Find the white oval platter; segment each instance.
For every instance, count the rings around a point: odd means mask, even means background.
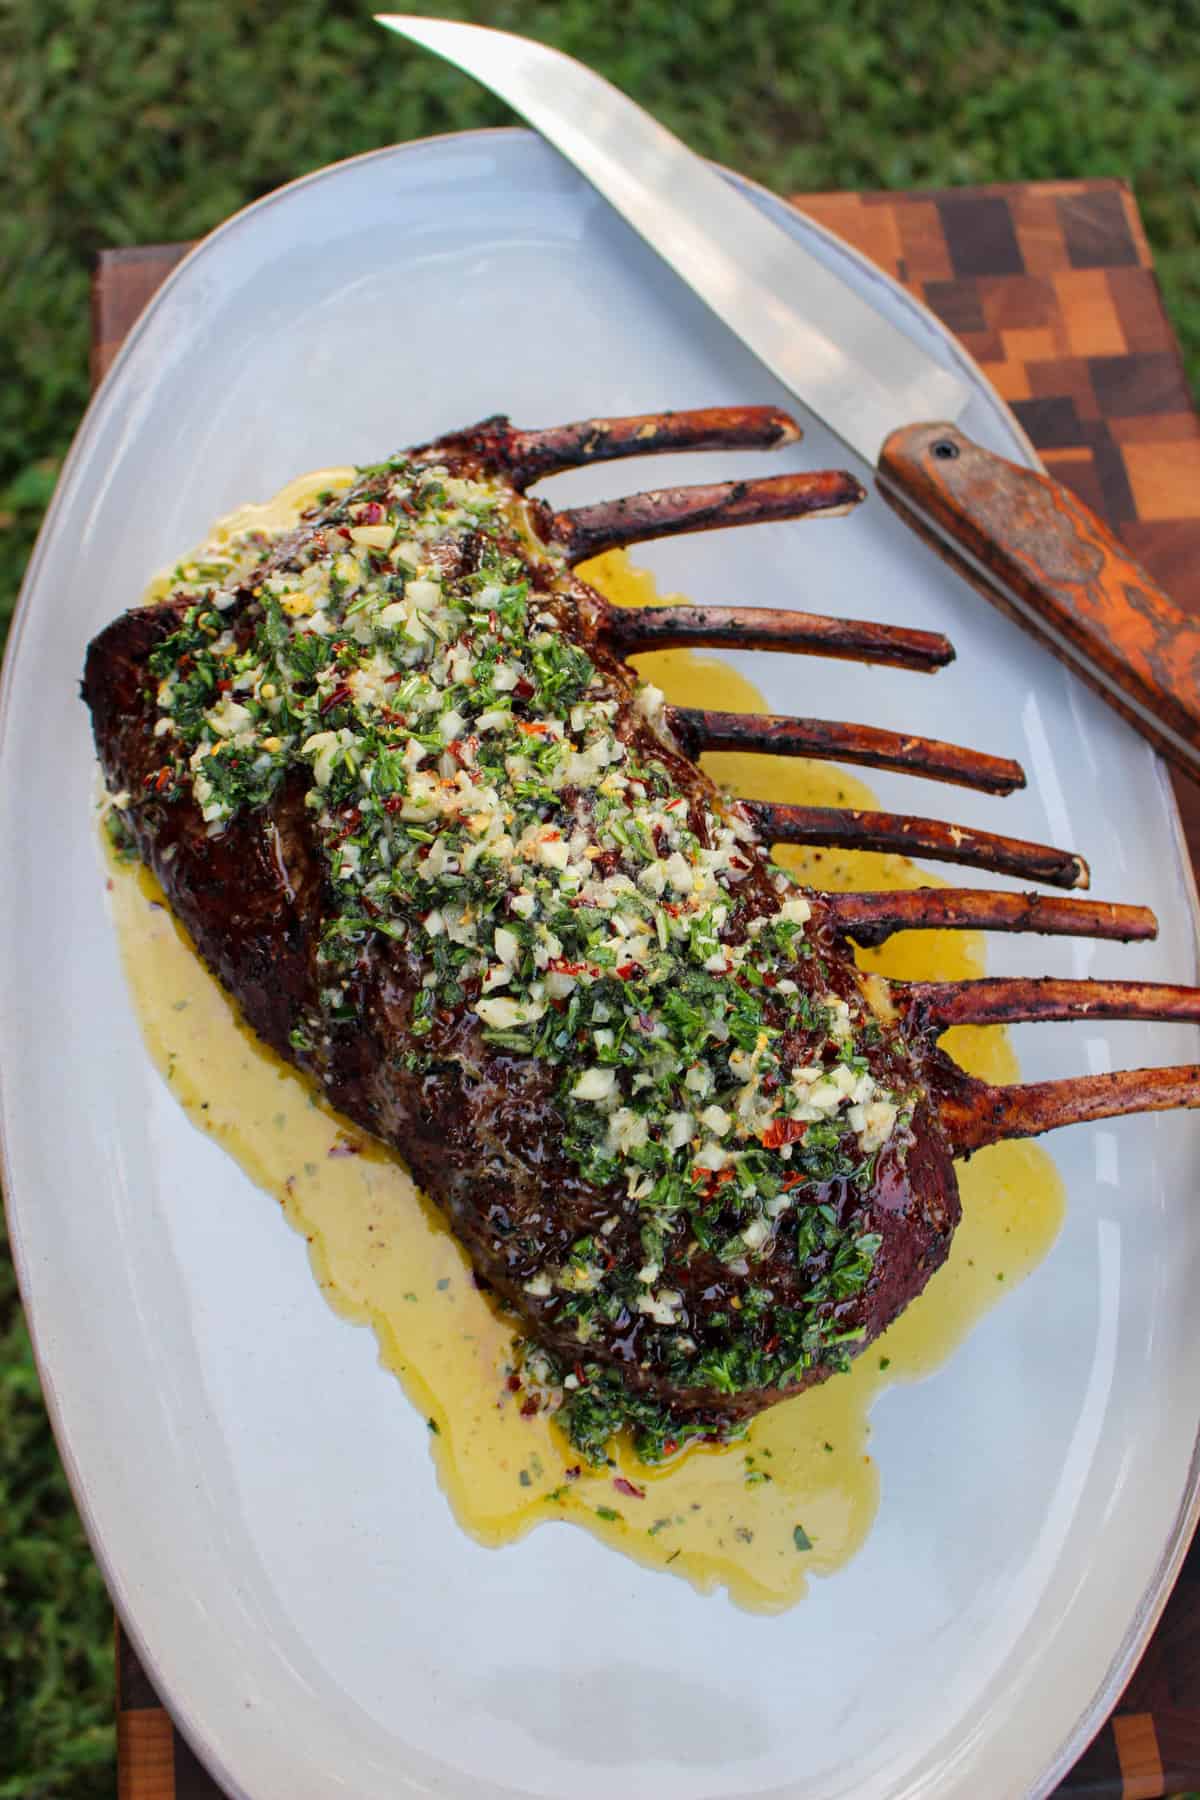
[[[226,223],[175,272],[137,327],[83,423],[31,567],[5,673],[0,764],[3,1101],[11,1229],[48,1401],[74,1491],[122,1616],[178,1723],[232,1796],[254,1800],[425,1795],[732,1800],[741,1796],[1004,1796],[1046,1791],[1095,1730],[1155,1617],[1194,1520],[1200,1353],[1193,1308],[1200,1247],[1200,1121],[1165,1115],[1066,1132],[1050,1144],[1070,1192],[1067,1225],[1044,1266],[992,1311],[936,1376],[884,1394],[873,1414],[882,1508],[859,1558],[784,1617],[758,1618],[621,1559],[581,1532],[557,1527],[492,1553],[462,1535],[437,1489],[421,1420],[377,1363],[373,1339],[330,1312],[280,1211],[187,1121],[144,1056],[107,915],[92,826],[93,756],[77,685],[85,643],[218,514],[316,465],[368,459],[499,410],[530,424],[687,405],[789,399],[569,169],[535,138],[519,131],[472,134],[385,150],[300,180]],[[849,521],[763,527],[658,545],[638,558],[690,597],[793,604],[947,630],[960,660],[937,679],[763,655],[743,660],[775,708],[905,726],[1022,758],[1030,789],[1005,803],[879,776],[883,802],[1081,848],[1101,897],[1151,903],[1163,922],[1158,943],[1138,948],[995,939],[992,969],[1193,980],[1196,916],[1169,789],[1152,754],[1088,692],[948,574],[876,499]],[[973,385],[967,430],[997,451],[1032,460],[1013,419],[937,322],[859,258],[759,191],[755,198]],[[1027,1077],[1196,1058],[1194,1029],[1094,1024],[1017,1033]],[[570,476],[555,494],[589,498],[653,483],[844,463],[845,454],[814,421],[803,444],[779,458],[702,457]]]

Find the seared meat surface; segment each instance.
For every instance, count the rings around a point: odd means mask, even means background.
[[[264,1042],[319,1083],[338,1111],[397,1150],[447,1217],[482,1280],[524,1323],[546,1382],[562,1386],[565,1424],[590,1455],[627,1422],[647,1455],[728,1426],[847,1365],[906,1306],[945,1257],[960,1212],[950,1153],[908,1049],[832,931],[825,901],[774,870],[748,819],[670,740],[659,702],[603,643],[597,599],[539,533],[542,509],[516,492],[491,454],[494,424],[372,468],[224,587],[197,585],[116,619],[89,647],[83,686],[108,787],[125,827],[205,959]]]

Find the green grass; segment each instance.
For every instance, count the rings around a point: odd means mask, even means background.
[[[88,1553],[47,1426],[7,1256],[0,1249],[0,1794],[7,1800],[48,1800],[66,1795],[97,1800],[113,1791],[112,1672],[112,1617],[103,1585]]]
[[[537,34],[586,59],[636,96],[695,147],[784,190],[911,185],[1117,174],[1133,181],[1193,380],[1200,380],[1200,0],[985,0],[947,11],[940,0],[695,0],[689,3],[500,0],[499,5],[456,8],[461,16]],[[380,33],[357,0],[0,0],[0,554],[0,633],[6,624],[33,535],[87,394],[88,271],[100,246],[195,236],[253,197],[329,160],[409,136],[506,121],[505,112],[462,77]],[[45,1426],[8,1262],[0,1248],[0,1797],[34,1800],[112,1793],[109,1618]]]

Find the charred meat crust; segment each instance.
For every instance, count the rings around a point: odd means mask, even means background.
[[[161,762],[149,654],[178,623],[183,607],[174,601],[125,614],[99,635],[88,650],[83,686],[108,787],[134,796],[125,814],[138,847],[210,969],[234,997],[251,1029],[272,1049],[315,1079],[340,1113],[399,1152],[462,1241],[481,1280],[514,1309],[535,1339],[569,1369],[581,1356],[574,1324],[559,1317],[561,1296],[526,1291],[537,1271],[562,1262],[574,1242],[615,1218],[604,1241],[607,1254],[635,1270],[640,1262],[638,1204],[619,1192],[591,1187],[562,1152],[563,1125],[552,1067],[486,1043],[471,1011],[437,1019],[422,1048],[433,1063],[417,1070],[404,1066],[409,1022],[423,967],[408,947],[379,936],[365,949],[350,977],[351,1022],[329,1025],[323,1041],[299,1048],[296,1031],[318,1006],[317,950],[330,899],[303,778],[293,771],[267,807],[237,816],[212,835],[190,797],[161,800],[145,785]],[[946,1142],[928,1105],[919,1104],[904,1142],[881,1150],[867,1204],[843,1182],[830,1183],[817,1197],[842,1213],[854,1207],[881,1241],[868,1284],[835,1308],[839,1331],[863,1333],[848,1351],[857,1355],[908,1305],[945,1258],[959,1215],[957,1187]],[[656,1364],[648,1321],[636,1312],[609,1325],[587,1345],[587,1363],[618,1372],[629,1389],[664,1405],[682,1419],[728,1426],[785,1396],[775,1387],[751,1387],[732,1393],[677,1384]],[[738,1307],[751,1289],[768,1290],[773,1308],[800,1302],[808,1279],[789,1243],[742,1273],[697,1249],[672,1263],[671,1282],[681,1291],[691,1334],[703,1351],[710,1317]],[[582,643],[622,698],[617,733],[670,764],[673,780],[693,803],[716,792],[696,765],[666,750],[633,705],[635,681],[595,635],[603,604],[585,584],[569,576],[544,596],[566,633]],[[813,894],[810,933],[818,941],[828,987],[843,995],[857,984],[849,953],[835,937],[822,897]],[[895,1030],[886,1028],[870,1054],[873,1065],[911,1088],[920,1081]],[[756,864],[743,889],[764,914],[777,904],[763,855],[752,852]],[[486,467],[486,452],[460,438],[464,468]],[[831,1368],[821,1361],[786,1392],[823,1380]],[[253,614],[253,598],[243,592],[232,616]]]

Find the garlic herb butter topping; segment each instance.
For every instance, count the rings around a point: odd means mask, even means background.
[[[441,1022],[470,1015],[494,1054],[537,1059],[555,1070],[564,1152],[582,1177],[639,1218],[641,1256],[635,1269],[615,1264],[603,1229],[575,1243],[561,1266],[533,1274],[524,1291],[572,1323],[580,1361],[563,1383],[576,1440],[591,1451],[625,1417],[660,1451],[681,1434],[619,1396],[611,1378],[587,1379],[587,1345],[600,1317],[639,1320],[645,1350],[700,1390],[790,1384],[814,1364],[846,1357],[837,1306],[866,1288],[881,1239],[855,1208],[832,1203],[830,1184],[867,1195],[880,1151],[903,1147],[915,1097],[883,1083],[864,1052],[883,1037],[862,990],[824,991],[808,899],[778,870],[772,911],[749,886],[753,831],[735,804],[682,791],[661,694],[643,685],[635,695],[563,627],[574,602],[555,554],[530,536],[527,507],[501,485],[453,476],[442,466],[397,459],[366,471],[283,542],[254,532],[177,570],[171,592],[190,601],[178,627],[151,655],[163,765],[146,783],[165,804],[190,796],[214,836],[244,809],[264,807],[285,780],[301,778],[333,902],[322,942],[320,1005],[294,1029],[293,1045],[317,1070],[328,1031],[348,1024],[347,982],[357,962],[389,939],[423,967],[409,1016],[412,1067]],[[720,1344],[699,1345],[689,1331],[680,1265],[701,1251],[744,1278],[784,1240],[814,1279],[786,1309],[752,1285]]]

